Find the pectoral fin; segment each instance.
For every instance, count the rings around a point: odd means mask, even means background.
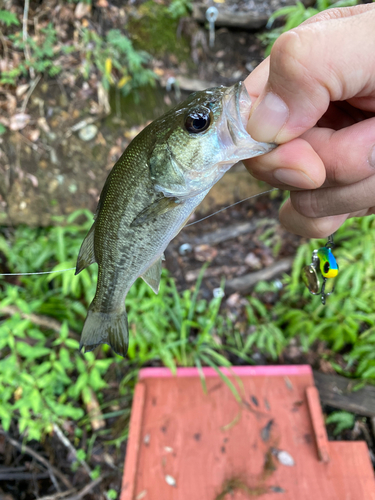
[[[162,257],[161,257],[145,271],[141,277],[151,288],[154,292],[156,294],[158,294],[162,269]]]
[[[75,275],[79,274],[81,271],[93,263],[96,262],[94,250],[94,242],[95,222],[91,228],[84,240],[81,246],[77,260],[76,269]]]
[[[169,198],[163,196],[148,206],[138,214],[132,222],[130,227],[138,226],[147,222],[160,215],[164,214],[173,209],[177,207],[179,203],[178,199],[174,197]]]

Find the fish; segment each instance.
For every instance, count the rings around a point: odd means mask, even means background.
[[[101,344],[108,344],[118,355],[125,356],[128,348],[128,324],[125,303],[126,294],[138,277],[142,278],[158,294],[165,249],[170,241],[177,235],[212,187],[232,165],[240,160],[266,154],[277,146],[273,143],[264,143],[253,140],[246,130],[251,107],[251,101],[243,81],[229,87],[217,87],[193,93],[185,100],[143,129],[130,143],[109,174],[102,190],[93,223],[80,248],[76,266],[76,275],[95,262],[99,265],[96,293],[88,309],[81,336],[80,349],[91,351]]]

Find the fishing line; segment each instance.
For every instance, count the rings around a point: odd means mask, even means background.
[[[262,195],[270,193],[274,191],[278,190],[278,188],[274,188],[269,190],[268,190],[248,197],[223,208],[205,217],[186,225],[185,227],[188,227],[203,221],[207,219],[232,207],[251,199]]]
[[[188,227],[203,221],[209,218],[230,208],[253,198],[279,190],[276,188],[275,188],[256,194],[252,195],[248,197],[223,208],[205,217],[186,225],[185,227]],[[60,273],[77,269],[74,267],[70,268],[59,270],[40,272],[18,273],[0,273],[0,276],[21,276],[42,275],[56,273]]]
[[[50,274],[54,273],[63,272],[76,269],[74,266],[73,268],[69,268],[60,270],[56,270],[43,272],[39,272],[19,273],[0,273],[0,276],[20,276],[37,275]]]

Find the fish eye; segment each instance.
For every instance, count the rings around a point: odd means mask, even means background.
[[[194,134],[200,133],[206,130],[209,126],[211,122],[211,113],[209,109],[204,108],[200,108],[191,112],[186,116],[184,124],[187,131]]]

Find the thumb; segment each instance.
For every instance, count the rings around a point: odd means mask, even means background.
[[[375,4],[366,4],[360,8],[336,9],[319,14],[304,24],[280,36],[273,46],[270,57],[270,67],[268,81],[252,110],[247,129],[251,136],[258,141],[283,143],[297,137],[314,126],[327,110],[330,102],[345,100],[355,97],[375,96],[375,35],[374,31],[375,19]]]

